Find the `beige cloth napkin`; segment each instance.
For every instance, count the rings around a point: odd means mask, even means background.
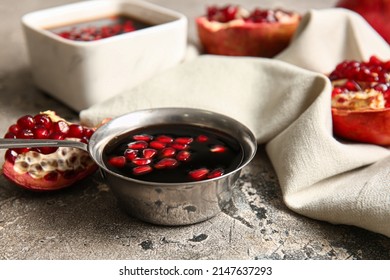
[[[290,47],[277,57],[290,63],[272,59],[213,56],[205,55],[175,67],[131,90],[81,112],[80,117],[85,124],[94,125],[106,117],[114,117],[135,110],[154,107],[190,107],[207,109],[228,115],[242,122],[254,131],[259,143],[266,143],[267,152],[277,173],[286,205],[292,210],[309,217],[330,222],[353,225],[390,236],[390,149],[381,146],[353,143],[344,143],[333,138],[330,105],[331,84],[322,73],[328,72],[341,60],[346,58],[367,59],[372,53],[384,58],[390,58],[390,48],[367,24],[364,20],[355,14],[346,10],[330,9],[331,10],[310,11],[305,17]]]

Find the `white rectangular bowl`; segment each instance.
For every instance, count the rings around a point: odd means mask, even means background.
[[[180,13],[140,0],[92,0],[36,11],[23,16],[22,21],[29,55],[33,78],[36,86],[77,111],[82,110],[116,95],[135,86],[162,71],[179,63],[184,58],[187,44],[187,18]],[[95,41],[83,42],[65,39],[48,30],[48,28],[71,24],[83,21],[106,17],[121,14],[152,24],[153,26],[143,29]]]

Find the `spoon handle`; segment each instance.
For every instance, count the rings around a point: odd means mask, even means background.
[[[28,148],[45,147],[69,147],[78,148],[83,150],[88,151],[88,147],[86,143],[76,141],[68,140],[41,139],[8,139],[0,138],[0,149],[19,148],[25,148],[30,147]]]

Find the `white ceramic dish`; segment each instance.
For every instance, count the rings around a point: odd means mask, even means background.
[[[25,15],[22,19],[34,82],[41,89],[64,103],[75,110],[79,111],[129,89],[150,78],[157,73],[177,64],[184,58],[187,41],[187,18],[183,15],[174,11],[140,0],[92,0],[36,11]],[[153,26],[143,29],[95,41],[87,42],[74,41],[63,38],[48,30],[50,28],[109,16],[121,14],[152,24]]]

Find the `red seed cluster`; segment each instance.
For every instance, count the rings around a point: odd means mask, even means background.
[[[328,77],[332,80],[347,79],[355,81],[370,82],[385,83],[389,83],[390,79],[390,61],[383,61],[375,56],[371,56],[369,60],[364,62],[353,60],[348,60],[344,61],[337,65],[335,69]]]
[[[47,114],[38,114],[34,116],[26,115],[18,119],[16,123],[10,126],[4,137],[14,139],[18,138],[21,139],[49,139],[62,140],[66,138],[77,138],[84,143],[88,143],[89,139],[92,135],[94,131],[90,129],[77,124],[70,124],[61,120],[54,122],[51,119]],[[47,154],[55,152],[58,148],[54,147],[42,147],[33,149],[27,148],[21,148],[15,149],[8,153],[11,156],[20,153],[28,152],[29,150],[33,150],[43,154]]]
[[[191,143],[196,142],[207,145],[209,138],[205,135],[200,135],[195,138],[189,137],[179,137],[175,138],[168,135],[159,135],[155,136],[144,134],[132,135],[132,141],[127,144],[127,148],[122,155],[117,156],[113,156],[108,159],[108,164],[117,168],[132,168],[133,175],[141,175],[149,173],[155,170],[173,169],[182,164],[191,161],[192,154],[191,151]],[[193,180],[199,180],[215,178],[224,175],[224,170],[220,168],[214,170],[210,170],[205,168],[191,170],[187,175]],[[209,148],[212,153],[222,153],[228,150],[224,145],[216,145]]]
[[[343,80],[338,82],[333,86],[332,96],[352,91],[354,92],[372,89],[383,93],[385,100],[389,100],[385,105],[388,109],[390,106],[390,61],[383,61],[375,56],[371,56],[369,60],[363,62],[352,60],[346,60],[337,65],[334,71],[329,74],[329,80],[334,81]]]
[[[239,12],[239,6],[227,5],[223,7],[211,6],[207,7],[207,16],[209,21],[216,21],[224,23],[231,21],[237,18],[238,10]]]
[[[60,36],[66,39],[77,41],[94,41],[106,38],[125,33],[131,32],[136,30],[131,20],[127,20],[122,23],[116,23],[111,25],[107,25],[99,27],[95,26],[91,26],[80,28],[73,27],[69,30],[56,33]]]
[[[223,23],[226,23],[239,18],[243,19],[245,22],[262,23],[271,23],[278,22],[279,20],[276,13],[280,12],[287,15],[291,15],[294,13],[278,9],[273,10],[269,9],[264,9],[256,8],[247,16],[239,15],[240,7],[235,5],[227,5],[222,7],[215,6],[211,6],[207,7],[207,17],[209,21],[215,21]]]

